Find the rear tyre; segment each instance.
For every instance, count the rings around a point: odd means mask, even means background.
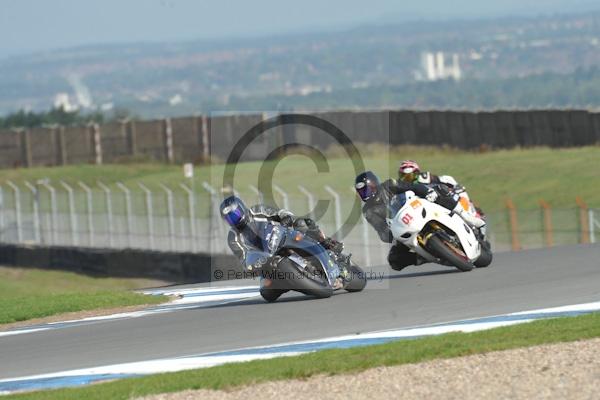
[[[474,262],[475,267],[478,268],[483,268],[488,267],[491,263],[493,259],[493,254],[491,250],[491,246],[489,242],[485,241],[481,243],[481,254],[479,258]]]
[[[468,259],[460,249],[456,249],[452,243],[448,243],[435,235],[428,240],[427,245],[431,252],[443,260],[446,261],[461,271],[466,272],[471,271],[474,267],[472,263]]]
[[[286,292],[286,290],[261,288],[260,293],[264,300],[268,302],[273,302],[277,300],[280,296]]]
[[[348,268],[348,272],[350,273],[351,280],[347,283],[344,289],[349,292],[357,292],[362,291],[365,287],[367,283],[366,275],[362,269],[355,264],[351,264]]]

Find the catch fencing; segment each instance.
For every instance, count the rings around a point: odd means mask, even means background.
[[[170,252],[203,252],[211,254],[230,254],[226,239],[228,228],[220,217],[218,207],[222,197],[221,191],[205,182],[194,185],[181,183],[171,184],[115,183],[51,182],[42,180],[17,184],[9,181],[0,186],[0,242],[18,244],[38,244],[46,246],[61,246],[122,249],[128,248]],[[581,200],[572,208],[551,208],[545,203],[537,209],[520,210],[508,201],[506,210],[487,213],[489,237],[495,251],[519,250],[579,243],[593,243],[600,238],[600,210],[589,208]],[[277,205],[294,211],[299,215],[310,215],[308,210],[314,210],[318,200],[330,200],[329,205],[323,215],[317,218],[319,225],[328,234],[334,234],[345,243],[346,251],[353,253],[355,259],[363,265],[385,264],[389,246],[381,241],[356,208],[354,191],[350,186],[346,194],[326,186],[320,193],[314,193],[300,186],[294,191],[285,191],[275,185],[274,195]],[[253,185],[241,194],[248,204],[261,203],[264,196]],[[355,222],[347,232],[338,231],[354,210]]]

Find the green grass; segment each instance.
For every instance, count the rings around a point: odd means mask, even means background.
[[[0,267],[0,324],[17,322],[69,312],[100,309],[143,304],[154,304],[166,301],[163,297],[143,295],[131,292],[132,289],[150,285],[152,281],[136,279],[94,278],[67,272],[51,271],[45,271],[33,269],[9,268]]]
[[[301,379],[320,374],[330,375],[358,372],[369,368],[413,363],[443,358],[448,358],[536,345],[573,341],[600,337],[600,313],[576,317],[543,320],[525,324],[472,333],[454,333],[414,340],[407,340],[372,346],[340,350],[327,350],[294,357],[287,357],[242,363],[229,364],[215,367],[122,380],[79,388],[37,392],[11,396],[6,398],[31,399],[124,399],[153,394],[179,391],[189,389],[226,389],[268,381],[291,379]]]
[[[591,205],[600,206],[600,187],[591,183],[600,181],[600,146],[563,149],[538,148],[505,150],[481,153],[426,147],[401,147],[392,149],[388,158],[386,148],[374,145],[360,146],[367,169],[375,170],[382,177],[395,176],[399,161],[406,158],[416,159],[423,168],[439,174],[450,174],[466,186],[472,196],[484,209],[491,211],[503,209],[505,197],[512,197],[519,208],[539,208],[538,201],[541,197],[555,207],[575,207],[575,196],[580,196]],[[157,163],[96,166],[88,165],[46,168],[0,170],[0,183],[10,180],[20,183],[26,180],[33,182],[46,176],[56,185],[60,179],[71,183],[82,181],[92,185],[99,181],[111,184],[119,180],[138,192],[137,182],[142,182],[154,189],[159,189],[159,183],[164,183],[176,189],[179,182],[184,182],[181,166],[171,166]],[[303,207],[306,200],[296,187],[300,184],[320,194],[324,194],[323,185],[329,185],[344,195],[352,196],[350,190],[355,174],[350,160],[338,157],[342,154],[339,150],[330,152],[329,172],[319,173],[313,163],[307,157],[299,155],[288,156],[276,166],[274,181],[299,199]],[[249,183],[257,185],[258,172],[263,164],[259,162],[247,162],[238,167],[236,177],[240,192],[254,200],[255,196],[246,188]],[[196,168],[195,184],[198,192],[203,193],[201,182],[208,181],[218,188],[222,182],[223,165]]]

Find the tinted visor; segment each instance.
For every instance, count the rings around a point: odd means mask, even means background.
[[[237,226],[243,221],[244,217],[244,213],[242,208],[235,205],[226,207],[223,211],[223,217],[226,222],[231,226]]]
[[[377,186],[372,182],[360,182],[355,185],[355,187],[357,192],[363,201],[365,201],[369,199],[374,196],[377,192]]]
[[[402,181],[411,183],[415,181],[416,180],[418,175],[416,171],[413,169],[409,172],[405,172],[401,170],[399,172],[399,179]]]

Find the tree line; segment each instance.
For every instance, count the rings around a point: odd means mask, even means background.
[[[125,109],[117,108],[109,114],[104,113],[100,111],[84,112],[79,110],[67,111],[61,106],[51,108],[50,110],[37,112],[31,111],[20,110],[0,118],[0,128],[8,129],[13,128],[32,128],[45,126],[60,125],[64,126],[85,125],[91,123],[104,123],[133,117],[132,113]]]

